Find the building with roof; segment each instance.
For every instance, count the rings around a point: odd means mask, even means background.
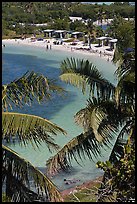
[[[45,37],[50,37],[48,38],[53,37],[54,31],[55,30],[48,29],[47,30],[43,30],[44,36]]]
[[[110,37],[103,36],[101,37],[96,38],[99,42],[99,46],[104,46],[104,42],[106,41],[106,45],[108,45],[109,41],[109,40],[113,39]]]
[[[73,32],[71,33],[71,37],[77,38],[76,39],[84,36],[84,33],[82,32]]]
[[[111,51],[112,50],[116,48],[117,39],[112,39],[110,41],[109,39],[110,46]]]
[[[54,32],[54,36],[57,38],[61,38],[62,39],[63,37],[64,39],[67,33],[67,31],[65,30],[55,30]]]

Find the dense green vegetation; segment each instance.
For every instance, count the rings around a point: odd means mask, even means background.
[[[97,185],[98,189],[95,193],[96,197],[92,197],[92,189],[86,189],[82,192],[77,192],[75,196],[71,196],[65,201],[83,202],[93,201],[100,202],[108,201],[117,202],[126,202],[135,198],[135,48],[135,26],[134,22],[126,21],[121,17],[134,17],[134,7],[129,5],[128,2],[123,3],[117,2],[109,6],[105,5],[100,6],[96,5],[82,5],[81,3],[37,2],[7,2],[3,3],[3,35],[19,35],[23,32],[30,34],[34,32],[35,28],[28,25],[30,23],[44,23],[49,21],[48,28],[50,28],[54,25],[56,29],[66,29],[70,28],[76,30],[80,28],[87,32],[89,39],[94,39],[98,33],[97,28],[93,26],[92,21],[89,21],[87,25],[82,28],[81,22],[70,23],[68,17],[71,16],[82,16],[84,18],[92,18],[92,20],[101,19],[108,17],[114,17],[114,20],[108,30],[109,35],[118,39],[114,56],[113,61],[118,67],[115,73],[117,77],[117,86],[114,85],[104,78],[95,66],[87,60],[86,61],[72,58],[64,60],[61,64],[61,74],[60,79],[81,89],[83,93],[89,90],[89,98],[85,107],[76,113],[75,118],[75,122],[83,127],[83,132],[79,135],[75,137],[47,161],[48,174],[54,173],[71,168],[71,159],[83,158],[86,154],[91,160],[100,155],[102,148],[112,145],[112,150],[108,161],[103,162],[99,161],[96,165],[104,171],[104,174],[101,185]],[[8,111],[14,101],[16,106],[21,106],[31,101],[35,98],[39,101],[46,97],[48,99],[51,91],[63,91],[60,87],[56,86],[47,79],[34,73],[27,74],[11,83],[2,86],[2,105],[3,109],[2,116],[2,139],[11,142],[16,138],[25,145],[29,142],[38,145],[41,141],[45,141],[49,149],[53,146],[56,150],[59,146],[54,143],[54,139],[49,135],[56,135],[58,131],[64,133],[64,130],[44,119],[31,115],[9,112]],[[3,184],[6,179],[6,190],[3,195],[3,202],[12,199],[17,202],[22,201],[24,202],[38,199],[42,201],[43,191],[49,195],[48,200],[52,201],[62,200],[61,195],[50,180],[27,161],[9,148],[3,145],[3,165],[2,169],[3,173]],[[31,175],[37,188],[36,193],[30,191],[29,180],[29,175]],[[24,29],[18,24],[26,22],[26,25]],[[90,195],[83,198],[83,194]],[[26,118],[29,123],[26,126]],[[91,12],[90,8],[93,8],[93,12]]]
[[[70,21],[69,16],[81,17],[84,19],[90,19],[95,22],[98,19],[102,20],[103,19],[114,18],[114,16],[118,14],[125,18],[129,17],[130,18],[134,18],[135,14],[135,7],[130,5],[126,3],[116,3],[109,5],[102,5],[82,4],[79,2],[75,3],[69,2],[2,2],[2,33],[3,37],[8,36],[13,36],[20,35],[24,33],[27,34],[31,34],[35,32],[39,32],[44,29],[52,28],[57,29],[75,30],[84,31],[86,27],[85,24],[81,23],[77,21],[73,22]],[[47,23],[47,25],[43,27],[36,27],[29,24],[36,24],[39,23]],[[19,24],[24,22],[25,26]]]

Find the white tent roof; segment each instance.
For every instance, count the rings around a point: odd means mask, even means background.
[[[45,32],[51,32],[55,30],[51,30],[47,29],[48,30],[42,30]]]
[[[117,39],[112,39],[110,40],[109,41],[109,42],[113,42],[113,43],[117,42]]]
[[[101,37],[95,38],[99,40],[104,40],[108,38],[108,37],[103,36]]]
[[[74,32],[71,34],[75,34],[73,35],[84,33],[82,32]]]
[[[56,30],[55,33],[61,33],[66,32],[66,30]]]

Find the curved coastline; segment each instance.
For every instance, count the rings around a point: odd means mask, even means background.
[[[113,57],[114,51],[108,51],[105,49],[109,49],[109,46],[102,47],[98,47],[98,44],[92,44],[91,47],[92,47],[91,50],[88,50],[88,47],[90,46],[82,46],[84,45],[80,42],[76,45],[75,46],[68,43],[64,41],[62,45],[56,45],[52,42],[54,42],[54,39],[46,39],[42,41],[37,41],[31,42],[31,39],[29,38],[27,38],[23,40],[21,39],[6,39],[2,40],[2,47],[4,48],[7,44],[21,46],[25,46],[23,45],[29,46],[42,48],[46,49],[50,49],[60,51],[65,51],[78,53],[84,55],[91,56],[95,56],[105,60],[111,62],[111,61]]]
[[[60,51],[59,50],[63,52],[67,52],[65,51],[72,53],[77,53],[81,55],[90,56],[94,56],[101,60],[103,60],[107,61],[107,58],[102,56],[100,57],[99,53],[92,53],[88,51],[82,50],[77,50],[73,49],[73,51],[71,48],[72,46],[66,43],[65,45],[54,45],[52,41],[51,40],[52,50]],[[28,46],[35,47],[39,48],[46,49],[46,43],[39,41],[41,42],[32,42],[28,41],[31,39],[20,40],[16,40],[16,41],[13,39],[9,40],[2,40],[2,44],[6,45],[7,48],[8,44],[17,46]],[[93,180],[84,182],[82,185],[86,184],[93,181],[94,179]],[[71,187],[65,191],[68,192],[72,190],[72,189],[70,190]],[[111,63],[110,61],[107,63]],[[72,188],[74,189],[77,187]],[[4,47],[3,48],[4,50]]]

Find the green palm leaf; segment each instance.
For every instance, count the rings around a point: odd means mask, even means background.
[[[89,100],[88,102],[88,106],[80,111],[75,115],[75,122],[76,122],[84,127],[86,132],[82,133],[73,139],[68,143],[54,156],[50,159],[48,160],[47,165],[49,174],[58,172],[58,171],[62,169],[65,170],[71,167],[71,159],[74,158],[78,163],[77,158],[78,156],[81,160],[86,157],[84,156],[86,155],[91,159],[93,160],[94,156],[96,159],[98,155],[101,155],[101,148],[110,147],[110,145],[114,145],[110,142],[116,137],[117,139],[117,134],[124,121],[127,116],[127,114],[120,111],[117,107],[114,101],[101,101],[103,100],[97,101],[95,98],[93,101]],[[114,154],[118,150],[118,146],[120,146],[120,140],[117,140],[117,142],[114,148]],[[117,156],[113,154],[111,156],[114,160],[113,156]]]
[[[111,140],[118,131],[119,127],[121,126],[124,119],[127,115],[126,116],[119,110],[118,110],[116,105],[115,102],[111,101],[106,101],[99,99],[98,101],[96,98],[92,98],[92,101],[90,98],[88,101],[87,107],[83,109],[76,113],[76,114],[74,117],[77,124],[82,126],[86,132],[89,128],[92,128],[96,138],[100,142],[104,140],[104,138],[110,140]]]
[[[135,51],[131,52],[120,53],[119,54],[118,49],[116,49],[115,53],[118,53],[116,54],[122,58],[120,59],[116,59],[116,60],[115,64],[118,60],[119,65],[116,71],[115,70],[115,74],[119,77],[117,78],[120,78],[126,74],[127,75],[132,72],[135,72]]]
[[[60,78],[64,81],[78,87],[81,87],[83,92],[85,92],[86,88],[86,85],[92,95],[93,96],[95,96],[108,99],[109,98],[114,96],[114,92],[115,88],[113,84],[110,83],[110,82],[103,78],[101,74],[94,65],[87,60],[86,61],[72,58],[68,58],[61,63],[61,74]]]
[[[36,144],[37,146],[42,142],[46,142],[49,148],[51,145],[51,147],[58,148],[58,144],[54,144],[54,140],[50,135],[50,134],[55,135],[58,133],[66,134],[66,133],[63,129],[59,127],[55,124],[43,118],[37,116],[19,113],[7,112],[3,112],[2,115],[2,137],[3,139],[7,139],[8,141],[13,140],[13,138],[19,139],[19,141],[25,143],[23,144],[27,144],[29,142]]]
[[[60,77],[61,80],[67,83],[69,83],[79,88],[82,88],[82,92],[85,93],[86,91],[87,82],[86,81],[84,78],[85,77],[80,76],[79,74],[73,73],[69,73],[65,74],[62,74]]]
[[[13,104],[17,106],[21,107],[25,104],[31,105],[32,100],[36,99],[39,102],[45,98],[45,99],[49,100],[51,95],[50,92],[56,92],[54,91],[60,92],[60,93],[64,91],[62,88],[55,84],[55,80],[53,83],[53,81],[46,78],[42,75],[37,74],[32,71],[33,72],[28,72],[25,74],[20,78],[15,80],[9,84],[7,85],[3,85],[2,90],[2,103],[3,109],[8,109],[9,106],[11,109]]]
[[[125,103],[131,103],[129,104],[134,105],[135,101],[135,72],[129,72],[131,73],[127,73],[123,76],[121,78],[118,83],[115,91],[115,95],[116,101],[119,106],[120,103],[124,104]]]
[[[29,202],[38,201],[42,202],[43,201],[47,202],[51,201],[52,202],[56,202],[63,201],[61,195],[57,189],[57,187],[48,179],[46,175],[45,175],[36,168],[29,162],[21,157],[15,152],[7,147],[3,146],[2,145],[3,157],[2,178],[3,191],[5,191],[6,196],[10,197],[12,202]],[[6,187],[4,189],[4,187],[5,182],[6,183]]]
[[[82,161],[85,156],[88,156],[89,159],[94,161],[94,158],[97,158],[101,153],[102,143],[98,142],[96,139],[92,129],[91,129],[86,132],[81,134],[74,138],[69,142],[54,156],[49,159],[46,164],[47,166],[47,170],[48,174],[54,174],[60,171],[61,170],[69,170],[67,169],[71,168],[71,161],[72,157],[79,165],[81,165],[77,159],[78,157]],[[103,142],[104,142],[105,145],[105,139]]]
[[[117,139],[115,143],[111,152],[111,154],[109,158],[110,161],[114,163],[115,162],[116,162],[121,158],[124,156],[124,147],[127,143],[127,142],[132,140],[135,136],[135,118],[133,118],[129,117],[131,118],[127,120],[129,121],[126,121],[124,126],[122,128],[120,132],[117,137]],[[124,139],[125,138],[127,139]]]

